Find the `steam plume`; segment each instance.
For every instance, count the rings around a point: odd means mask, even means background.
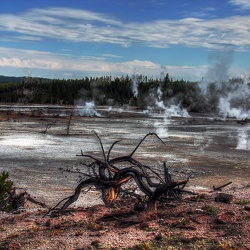
[[[237,145],[236,149],[247,150],[249,150],[250,148],[250,141],[249,130],[248,132],[247,127],[242,127],[244,128],[238,129],[237,134],[238,132],[237,140],[238,138]]]
[[[171,105],[166,106],[163,101],[162,98],[163,94],[160,88],[161,87],[158,87],[157,92],[157,97],[155,100],[155,105],[161,110],[163,110],[163,121],[158,121],[154,123],[154,127],[157,134],[162,137],[167,137],[168,135],[168,125],[170,124],[170,120],[168,119],[172,116],[179,117],[190,117],[187,110],[183,108],[180,107],[180,105],[171,104]]]
[[[225,118],[226,117],[234,117],[238,119],[244,119],[250,117],[250,106],[249,101],[250,93],[250,89],[248,85],[245,81],[238,81],[238,83],[235,79],[232,86],[225,91],[224,95],[220,97],[219,102],[219,115]]]
[[[93,117],[91,116],[96,116],[100,117],[102,115],[98,113],[95,108],[95,104],[92,100],[92,102],[85,102],[85,104],[83,105],[78,105],[76,106],[76,110],[78,114],[78,115],[83,116],[88,116]]]

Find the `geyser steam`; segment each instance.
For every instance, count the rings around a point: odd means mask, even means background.
[[[213,61],[213,65],[209,68],[205,78],[200,84],[200,86],[203,91],[204,96],[204,100],[207,100],[207,106],[214,107],[214,110],[217,110],[217,115],[224,118],[230,117],[234,117],[238,119],[244,119],[250,117],[250,105],[249,101],[250,93],[250,86],[245,79],[238,78],[230,79],[229,71],[231,63],[233,60],[233,50],[229,49],[221,52],[214,52],[210,54],[209,59]],[[214,85],[214,87],[211,86]]]
[[[250,139],[249,132],[247,128],[248,127],[245,127],[238,129],[237,134],[238,132],[237,140],[238,138],[237,145],[236,149],[247,150],[249,150],[250,148]]]
[[[79,116],[88,116],[93,117],[91,116],[96,116],[100,117],[102,115],[98,113],[95,108],[95,104],[92,100],[91,102],[85,102],[85,104],[83,105],[77,105],[76,108],[76,112],[77,112]]]
[[[168,119],[172,116],[179,117],[190,117],[187,110],[183,108],[180,107],[180,105],[173,104],[166,106],[163,101],[162,98],[163,94],[160,88],[161,87],[158,87],[157,92],[157,98],[155,99],[155,103],[156,107],[163,111],[163,121],[157,121],[154,123],[154,127],[157,134],[162,137],[168,137],[168,125],[170,124],[170,120]]]
[[[219,115],[225,118],[228,117],[234,117],[238,119],[242,119],[249,118],[250,116],[250,105],[249,101],[250,95],[250,89],[247,83],[247,82],[240,80],[242,81],[235,79],[233,83],[230,84],[224,91],[223,96],[220,97],[219,102],[218,109],[219,107]]]

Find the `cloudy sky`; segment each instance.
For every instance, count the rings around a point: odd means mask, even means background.
[[[198,80],[209,75],[212,69],[217,68],[218,75],[221,71],[232,77],[250,76],[250,0],[177,0],[173,1],[159,0],[42,0],[0,0],[0,75],[17,76],[36,76],[54,78],[81,78],[87,76],[99,76],[110,75],[114,76],[138,74],[142,74],[151,77],[158,77],[163,73],[168,73],[174,78],[189,80]]]

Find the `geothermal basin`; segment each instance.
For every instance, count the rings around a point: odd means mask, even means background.
[[[232,181],[234,185],[241,186],[250,184],[250,138],[250,123],[246,122],[241,123],[234,118],[222,119],[203,114],[191,114],[187,117],[166,117],[160,112],[144,112],[130,108],[126,109],[103,107],[96,107],[93,112],[87,114],[81,111],[81,107],[57,106],[32,106],[0,105],[0,156],[1,160],[0,171],[8,171],[11,179],[19,190],[25,190],[38,200],[52,206],[62,199],[72,194],[80,179],[79,173],[69,173],[62,170],[68,169],[86,171],[84,164],[90,161],[83,157],[77,156],[81,151],[102,160],[101,146],[93,131],[101,137],[106,153],[114,141],[121,140],[112,150],[111,157],[122,156],[130,154],[143,137],[150,132],[156,132],[166,144],[162,144],[155,136],[148,136],[133,156],[143,163],[151,166],[156,169],[162,169],[162,163],[166,161],[173,179],[182,179],[190,176],[190,180],[186,188],[190,190],[211,190],[213,186],[219,186],[225,183]],[[82,194],[79,201],[74,204],[87,206],[98,203],[102,203],[99,192],[92,188],[88,193]]]

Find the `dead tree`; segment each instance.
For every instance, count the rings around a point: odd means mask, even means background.
[[[233,183],[231,181],[227,183],[217,187],[213,186],[213,191],[221,191],[222,189],[223,188]]]
[[[81,154],[76,156],[88,158],[92,160],[91,164],[85,165],[91,171],[91,175],[85,174],[88,178],[80,182],[76,188],[74,194],[62,200],[48,212],[55,209],[62,203],[60,210],[64,210],[78,199],[79,196],[82,189],[87,186],[94,186],[102,192],[102,199],[105,204],[114,202],[118,197],[122,186],[130,180],[133,180],[136,185],[147,198],[147,211],[151,211],[156,209],[156,203],[159,198],[163,196],[167,197],[168,195],[177,196],[177,193],[181,192],[189,180],[176,181],[172,181],[171,175],[169,174],[165,163],[163,164],[164,170],[163,176],[149,166],[143,164],[136,160],[133,156],[144,140],[149,136],[155,136],[164,144],[165,144],[156,133],[150,133],[146,134],[129,155],[121,156],[111,159],[110,156],[113,148],[120,140],[113,143],[109,149],[106,156],[102,142],[99,136],[95,133],[101,145],[103,160],[98,159],[90,154],[85,154],[81,150]],[[128,165],[128,167],[121,167],[122,163]]]
[[[70,113],[67,125],[67,135],[69,135],[70,127],[73,114],[73,110],[74,112],[73,108]]]
[[[53,124],[48,124],[45,129],[45,130],[40,133],[42,133],[46,134],[48,130],[52,127]]]

